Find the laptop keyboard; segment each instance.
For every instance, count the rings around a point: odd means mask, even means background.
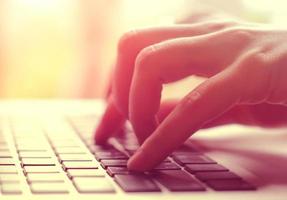
[[[26,187],[32,194],[66,194],[74,192],[84,194],[109,193],[123,192],[162,192],[166,190],[176,192],[189,192],[213,190],[222,191],[254,190],[256,188],[237,175],[191,146],[185,145],[176,150],[165,160],[149,172],[141,173],[129,171],[126,166],[129,158],[138,148],[137,142],[128,128],[125,135],[111,140],[109,144],[103,146],[95,145],[93,141],[94,129],[98,120],[97,116],[70,116],[66,118],[49,118],[45,120],[33,117],[14,117],[0,120],[2,124],[0,131],[0,186],[2,195],[21,195]]]

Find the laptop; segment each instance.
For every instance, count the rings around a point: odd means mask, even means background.
[[[210,199],[214,200],[235,199],[273,199],[287,199],[287,151],[286,147],[287,135],[286,129],[274,129],[270,130],[233,125],[199,131],[153,170],[143,173],[129,172],[126,167],[127,159],[134,153],[138,146],[131,130],[127,123],[126,134],[119,137],[110,139],[107,145],[101,146],[94,144],[93,137],[94,132],[105,106],[104,102],[100,100],[32,100],[12,101],[0,101],[0,199],[102,199],[170,199],[195,200]]]

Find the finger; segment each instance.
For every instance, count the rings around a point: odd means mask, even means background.
[[[169,154],[176,148],[180,146],[190,135],[200,128],[206,123],[214,119],[226,111],[239,102],[242,90],[236,75],[229,70],[226,70],[209,79],[203,83],[183,99],[172,112],[160,125],[156,130],[144,143],[137,152],[130,160],[128,164],[128,167],[133,170],[144,171],[152,168]]]
[[[268,127],[276,127],[285,126],[287,121],[287,107],[283,105],[278,104],[260,103],[261,104],[249,105],[240,105],[235,107],[226,113],[227,116],[228,114],[231,122],[232,120],[232,123],[236,123],[253,126]],[[212,123],[209,125],[211,126],[214,124]]]
[[[210,128],[223,125],[230,124],[239,124],[252,126],[269,127],[276,127],[285,126],[287,121],[287,107],[283,105],[279,105],[266,103],[260,103],[262,104],[250,105],[238,105],[233,107],[219,116],[207,123],[201,128]],[[179,102],[179,100],[169,100],[161,103],[160,109],[157,114],[159,124],[169,115]]]
[[[149,47],[142,51],[137,58],[135,70],[130,91],[129,108],[129,118],[133,126],[135,132],[140,143],[144,141],[156,128],[158,119],[156,117],[160,103],[162,87],[163,84],[173,82],[182,79],[191,75],[196,75],[208,77],[212,76],[220,72],[232,63],[242,51],[245,47],[247,41],[232,37],[236,37],[229,32],[218,33],[190,38],[182,38],[166,41]],[[218,45],[223,43],[227,44],[224,46]]]
[[[116,66],[115,72],[112,77],[113,82],[112,87],[109,86],[108,94],[107,98],[112,95],[116,101],[108,104],[107,109],[102,120],[96,132],[95,137],[97,143],[104,143],[109,137],[113,135],[119,130],[123,120],[122,113],[127,117],[127,111],[129,88],[130,83],[133,72],[134,62],[137,55],[143,48],[150,45],[170,38],[192,36],[207,33],[218,30],[228,25],[223,23],[212,23],[208,24],[206,23],[204,24],[196,24],[192,26],[188,26],[166,27],[149,29],[138,31],[134,31],[129,33],[122,38],[119,44],[119,53]],[[109,118],[121,120],[117,123],[115,122],[109,122]],[[113,94],[110,93],[113,86],[114,88]],[[115,125],[111,127],[111,123]]]
[[[218,30],[222,29],[226,27],[230,26],[230,24],[222,23],[213,23],[197,24],[190,26],[168,27],[162,28],[150,29],[141,31],[135,34],[129,34],[133,36],[124,37],[120,43],[119,48],[119,53],[118,60],[115,72],[113,87],[113,95],[115,100],[112,107],[115,106],[118,110],[118,114],[116,110],[112,111],[108,111],[105,115],[109,115],[105,118],[109,118],[110,113],[115,113],[111,115],[117,115],[117,117],[111,117],[113,118],[117,118],[121,119],[120,115],[124,114],[125,118],[128,115],[124,113],[127,112],[128,98],[129,91],[131,79],[133,72],[134,62],[135,58],[139,51],[146,46],[164,40],[171,38],[178,37],[192,36],[207,33]],[[109,123],[105,123],[104,118],[102,124],[100,122],[100,126],[98,129],[95,137],[98,138],[98,141],[100,144],[101,138],[104,138],[103,142],[110,136],[114,134],[120,127],[115,126],[113,131],[113,127],[109,126]],[[106,129],[109,130],[106,137],[104,137]],[[105,128],[107,124],[108,128]],[[120,122],[117,124],[121,124]]]
[[[128,116],[128,99],[131,80],[133,75],[135,60],[139,52],[146,47],[169,39],[181,37],[189,37],[206,34],[224,29],[233,25],[232,23],[228,22],[208,22],[204,23],[200,23],[191,25],[181,25],[169,27],[163,27],[147,29],[132,31],[124,35],[121,39],[118,46],[118,55],[113,84],[113,91],[115,99],[115,104],[126,117]]]
[[[166,100],[161,103],[160,108],[157,114],[158,122],[159,123],[161,123],[175,107],[178,104],[179,100]]]
[[[108,82],[107,89],[106,93],[104,97],[107,101],[111,95],[112,89],[112,76],[111,76]]]
[[[113,81],[112,81],[114,78],[114,73],[110,73],[109,75],[107,87],[106,93],[104,97],[107,101],[108,101],[112,93],[112,85]],[[112,65],[111,70],[112,68],[112,72],[114,71],[115,65]]]
[[[235,123],[250,125],[251,125],[252,122],[254,126],[254,119],[253,121],[251,115],[253,114],[249,112],[250,108],[250,106],[235,106],[235,107],[229,110],[215,119],[205,124],[203,128],[211,128],[217,126]],[[169,115],[179,102],[179,100],[166,100],[161,103],[160,108],[157,114],[157,116],[159,124],[164,121],[165,118]]]
[[[95,140],[96,144],[104,144],[107,140],[107,139],[121,131],[122,127],[123,127],[125,122],[125,118],[121,115],[115,106],[113,101],[112,98],[109,98],[108,104],[105,111],[103,116],[95,132]]]

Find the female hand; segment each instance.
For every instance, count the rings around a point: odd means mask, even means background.
[[[142,171],[149,170],[160,162],[200,128],[230,123],[236,123],[265,126],[281,125],[287,123],[287,81],[286,77],[287,71],[287,30],[276,30],[257,24],[248,24],[231,21],[210,21],[196,23],[188,25],[178,25],[167,27],[159,27],[132,31],[124,35],[119,43],[118,54],[112,89],[107,108],[95,136],[96,142],[100,144],[104,142],[121,128],[126,119],[130,120],[139,141],[142,145],[128,163],[130,169]],[[161,95],[162,85],[177,81],[192,75],[206,77],[206,80],[177,103],[171,105],[161,101]],[[159,118],[160,110],[168,110],[163,117]]]

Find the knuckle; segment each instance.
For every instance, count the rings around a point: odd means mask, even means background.
[[[192,91],[182,99],[180,105],[179,103],[178,109],[179,109],[183,112],[191,112],[195,103],[198,102],[203,95],[204,92],[202,91],[204,90],[203,85],[206,85],[204,84],[202,85],[201,85],[197,88]]]
[[[248,55],[242,60],[242,64],[238,68],[241,79],[242,80],[244,80],[244,84],[247,86],[242,99],[246,99],[246,101],[253,103],[259,103],[265,100],[266,99],[267,91],[269,87],[270,71],[270,65],[268,59],[268,55],[264,52],[260,50],[256,50]]]
[[[262,52],[257,52],[253,54],[248,58],[246,59],[250,59],[250,63],[251,61],[252,63],[256,68],[256,66],[261,67],[262,67],[266,66],[267,62],[267,58],[266,60],[267,56],[266,53]]]
[[[156,51],[156,45],[152,45],[148,47],[147,47],[140,51],[136,58],[135,65],[137,69],[137,70],[144,71],[149,70],[149,69],[152,65],[149,64],[155,59],[153,59]]]
[[[243,28],[239,28],[237,27],[235,28],[231,28],[225,32],[227,36],[229,36],[233,38],[231,39],[237,40],[239,42],[243,42],[250,41],[253,37],[254,34],[251,33],[251,31]]]
[[[258,72],[258,70],[265,69],[266,69],[266,66],[268,66],[267,54],[264,52],[260,50],[256,50],[256,51],[251,53],[247,56],[246,57],[244,61],[244,65],[241,66],[247,69],[246,70],[250,71],[248,72],[255,70]]]
[[[128,52],[133,49],[135,48],[135,44],[137,44],[138,38],[139,33],[138,30],[134,29],[123,34],[120,38],[118,44],[118,51],[121,52]]]

